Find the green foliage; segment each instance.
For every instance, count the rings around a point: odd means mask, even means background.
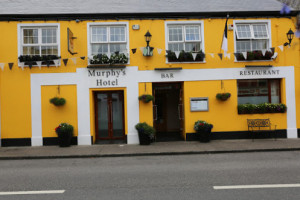
[[[271,60],[273,55],[274,55],[274,52],[272,51],[266,51],[265,55],[263,55],[261,50],[257,50],[255,51],[247,52],[247,59],[245,59],[242,53],[238,53],[236,57],[237,60],[239,61],[243,61],[247,60],[245,61],[260,60]]]
[[[93,56],[93,59],[91,60],[90,61],[91,64],[127,64],[128,62],[128,58],[125,54],[116,52],[115,54],[111,55],[110,59],[106,54],[100,54]]]
[[[145,102],[143,103],[147,103],[154,100],[154,97],[151,95],[145,94],[138,97],[139,100]]]
[[[136,124],[135,129],[136,127],[136,129],[139,133],[149,135],[150,137],[154,137],[156,131],[155,130],[153,127],[149,125],[145,122],[141,123]]]
[[[285,104],[277,104],[267,103],[264,103],[260,104],[244,104],[238,105],[238,114],[251,114],[268,113],[285,113],[287,109],[287,108]]]
[[[63,98],[55,97],[50,99],[50,103],[54,104],[56,106],[61,106],[65,104],[66,102],[67,101]]]
[[[72,134],[73,136],[73,130],[74,130],[73,126],[67,123],[63,123],[59,124],[59,126],[55,128],[55,133],[56,131],[57,135],[62,134]]]
[[[194,129],[196,132],[203,131],[208,131],[212,129],[213,127],[213,125],[207,122],[202,120],[197,120],[199,121],[196,121],[194,125]]]
[[[167,53],[166,57],[168,58],[168,62],[203,62],[205,57],[205,55],[201,50],[197,52],[193,52],[198,54],[197,55],[194,61],[194,58],[193,60],[192,52],[186,52],[183,50],[182,50],[179,55],[177,59],[176,56],[175,52],[169,51]]]
[[[19,61],[22,62],[28,62],[43,61],[50,61],[55,60],[61,58],[55,55],[42,55],[44,56],[36,55],[22,55],[20,56],[19,57]]]
[[[217,93],[216,97],[218,100],[225,101],[232,96],[231,95],[230,93]]]

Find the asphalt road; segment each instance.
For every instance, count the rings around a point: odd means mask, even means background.
[[[49,200],[57,199],[76,200],[118,200],[151,199],[174,200],[178,199],[225,200],[298,200],[300,196],[300,151],[290,152],[250,153],[170,156],[127,157],[117,158],[58,159],[30,160],[6,160],[0,161],[0,200],[6,200]],[[34,191],[42,194],[16,194],[21,191]],[[254,188],[236,189],[236,185],[241,186],[249,185]],[[214,186],[231,186],[235,188],[219,189]],[[51,194],[43,194],[46,192],[54,192]],[[12,192],[9,196],[6,192]]]

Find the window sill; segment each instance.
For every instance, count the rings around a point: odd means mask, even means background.
[[[89,68],[104,68],[102,69],[111,68],[127,68],[125,67],[129,64],[125,64],[119,63],[121,64],[90,64],[86,67]]]
[[[167,60],[166,64],[202,64],[206,63],[206,61],[192,62],[168,62]]]
[[[270,60],[240,60],[242,61],[235,60],[234,62],[238,63],[242,63],[247,62],[245,63],[254,62],[271,62],[275,61],[272,59]]]

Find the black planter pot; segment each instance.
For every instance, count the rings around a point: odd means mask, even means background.
[[[71,145],[72,133],[61,133],[59,134],[58,135],[58,142],[60,147],[69,147]]]
[[[211,134],[211,129],[206,129],[208,130],[203,130],[199,131],[196,133],[197,135],[198,140],[203,143],[207,143],[210,142]]]
[[[140,145],[150,145],[151,141],[151,139],[149,135],[139,132],[138,133],[139,137]]]

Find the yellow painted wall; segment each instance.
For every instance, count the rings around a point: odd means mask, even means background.
[[[214,132],[223,132],[247,130],[247,119],[264,118],[270,118],[271,123],[277,124],[277,129],[286,129],[287,126],[286,121],[286,113],[266,114],[246,114],[238,115],[237,110],[237,80],[227,80],[223,81],[224,89],[221,89],[221,81],[217,81],[185,82],[184,87],[185,112],[185,121],[186,133],[190,133],[195,132],[193,128],[194,124],[197,120],[203,120],[213,124],[214,126],[212,130]],[[190,97],[208,97],[209,101],[209,111],[190,112]],[[231,97],[226,101],[220,101],[216,99],[216,94],[219,92],[231,92]]]
[[[140,117],[140,122],[145,122],[150,125],[153,126],[153,102],[145,103],[141,101],[139,101]],[[152,83],[139,83],[139,96],[144,94],[148,94],[152,95]]]
[[[185,69],[230,68],[244,68],[246,64],[261,65],[286,66],[295,66],[296,90],[296,105],[300,105],[300,60],[300,39],[294,38],[291,47],[285,47],[283,52],[277,47],[287,42],[286,33],[290,28],[295,29],[294,21],[287,18],[270,18],[271,22],[272,45],[278,53],[278,57],[273,61],[259,62],[235,62],[232,54],[230,59],[225,58],[221,61],[216,54],[220,52],[221,42],[225,23],[225,19],[203,19],[204,25],[204,43],[205,53],[215,53],[214,59],[210,55],[206,55],[206,62],[202,63],[182,64],[184,63],[172,64],[167,64],[165,54],[165,20],[129,20],[129,49],[137,48],[137,52],[134,55],[130,50],[130,63],[127,67],[134,66],[138,66],[140,70],[152,70],[158,67],[181,67]],[[0,24],[1,29],[0,34],[0,63],[6,63],[5,68],[0,74],[1,130],[1,138],[31,138],[31,126],[30,73],[46,73],[75,72],[78,67],[83,68],[87,66],[87,60],[77,59],[76,66],[70,59],[65,67],[63,63],[60,67],[44,67],[40,70],[38,67],[28,68],[21,70],[17,65],[18,54],[17,25],[22,22],[2,22]],[[249,116],[245,115],[237,115],[237,92],[235,80],[225,81],[226,90],[232,94],[230,100],[225,102],[218,102],[215,98],[216,92],[220,90],[220,81],[212,81],[190,82],[184,83],[185,119],[185,132],[193,132],[192,125],[198,119],[207,120],[215,125],[213,131],[242,131],[246,130],[245,119],[251,117],[259,117],[270,116],[272,121],[278,124],[278,129],[286,129],[286,114],[271,114],[260,116],[253,115]],[[83,56],[87,56],[87,23],[92,21],[82,21],[78,23],[74,21],[30,21],[25,23],[60,23],[60,34],[61,58],[67,58]],[[75,109],[77,105],[76,100],[76,93],[75,86],[61,86],[62,89],[71,100],[73,102],[69,110],[68,100],[64,113],[59,112],[63,110],[51,111],[49,116],[44,112],[53,105],[46,103],[55,90],[55,86],[42,88],[43,122],[43,136],[55,136],[53,130],[60,121],[58,118],[53,119],[56,114],[60,113],[62,118],[70,116],[71,123],[77,126]],[[208,96],[210,100],[209,104],[210,108],[209,112],[190,113],[189,105],[189,97],[198,97],[200,96]],[[147,46],[143,36],[148,29],[152,35],[150,46],[155,47],[153,57],[143,57],[139,48]],[[153,124],[153,120],[152,103],[145,105],[140,103],[140,121],[145,121],[150,124]],[[75,51],[79,53],[73,56],[67,52],[67,28],[71,29],[77,39],[74,40]],[[234,48],[234,44],[233,31],[228,31],[228,38],[229,52],[233,54]],[[91,107],[91,135],[95,135],[94,128],[94,115]],[[285,85],[283,80],[282,89],[282,102],[285,103]],[[140,30],[131,30],[134,24],[140,24]],[[144,84],[139,84],[139,94],[143,94]],[[296,106],[297,118],[300,119],[300,106]],[[223,119],[228,119],[236,125],[229,126]],[[9,71],[7,63],[14,62],[13,69]],[[147,83],[147,92],[151,93],[151,83]],[[158,55],[157,48],[163,49],[162,53]],[[116,22],[115,20],[106,20],[102,22]],[[229,19],[228,24],[232,24],[234,19]],[[300,128],[300,120],[297,120],[297,127]],[[93,98],[90,97],[91,105],[93,105]],[[123,21],[128,22],[128,20],[121,20],[117,22]],[[245,20],[237,18],[234,20]],[[255,18],[248,20],[259,20]],[[126,106],[125,107],[125,113],[127,113]]]
[[[78,131],[77,108],[77,93],[75,85],[64,85],[60,86],[41,86],[42,104],[42,137],[57,137],[54,129],[61,123],[68,123],[74,126],[74,136],[78,136]],[[54,97],[60,97],[66,99],[66,104],[62,106],[56,106],[50,103],[49,100]],[[57,92],[59,87],[59,93]]]

